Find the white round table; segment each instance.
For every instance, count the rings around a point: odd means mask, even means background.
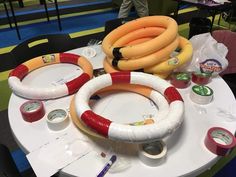
[[[168,149],[167,156],[164,162],[156,167],[151,167],[147,166],[140,161],[137,154],[137,145],[133,144],[119,143],[104,139],[89,138],[93,151],[76,161],[67,166],[60,171],[60,176],[70,176],[91,177],[96,176],[104,164],[98,157],[99,152],[111,149],[119,156],[124,157],[129,163],[128,168],[122,171],[114,173],[107,173],[106,176],[115,177],[149,177],[158,176],[165,177],[188,176],[195,176],[208,169],[218,160],[218,156],[210,152],[204,145],[204,139],[209,128],[217,126],[226,128],[234,134],[236,127],[236,122],[235,117],[231,118],[227,116],[229,112],[234,113],[233,107],[236,105],[235,99],[227,84],[220,77],[216,77],[207,85],[214,90],[214,99],[210,104],[202,106],[196,104],[191,101],[189,97],[190,90],[193,83],[188,88],[179,90],[184,100],[185,107],[184,122],[180,128],[171,136],[164,139]],[[86,136],[71,122],[65,130],[57,132],[52,132],[47,126],[45,118],[33,123],[24,122],[20,113],[19,107],[27,100],[12,94],[9,103],[8,112],[10,125],[16,140],[26,154],[36,149],[41,145],[52,140],[66,132],[74,132],[80,136]],[[148,99],[133,93],[122,92],[109,95],[98,101],[93,107],[94,111],[113,120],[126,123],[141,119],[148,114],[157,114],[157,110]],[[49,85],[58,84],[63,79],[67,79],[75,77],[81,73],[81,70],[76,66],[69,64],[58,64],[44,67],[32,72],[23,79],[23,83],[36,87],[45,87]],[[46,112],[58,108],[68,109],[72,96],[67,96],[59,99],[44,101]],[[98,52],[96,56],[90,59],[94,69],[101,68],[104,55],[98,45],[95,49]],[[82,54],[82,48],[70,51],[70,53]],[[119,117],[128,118],[130,120],[119,120]],[[110,105],[116,105],[115,107]]]

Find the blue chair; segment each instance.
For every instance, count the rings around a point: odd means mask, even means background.
[[[5,145],[1,144],[0,145],[0,176],[7,177],[22,177],[22,176],[18,170],[16,165],[13,159],[9,150]]]
[[[12,50],[10,53],[11,54],[11,58],[13,58],[17,64],[18,65],[32,58],[48,54],[64,52],[76,48],[76,47],[73,41],[70,37],[69,34],[48,34],[46,35],[42,35],[34,37],[24,41],[18,45],[14,48]]]

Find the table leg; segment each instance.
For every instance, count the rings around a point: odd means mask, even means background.
[[[212,17],[212,21],[210,29],[210,32],[212,32],[212,30],[215,18],[216,14],[216,12],[217,11],[213,10]]]
[[[13,19],[15,26],[18,38],[19,38],[20,41],[21,39],[21,38],[18,27],[15,15],[13,7],[12,2],[13,1],[9,0],[9,4],[10,4],[11,11],[13,18]]]
[[[10,27],[12,30],[12,26],[11,21],[9,15],[9,14],[6,3],[5,2],[4,0],[3,4],[4,2],[4,8],[7,16],[8,22],[10,26]]]
[[[42,0],[43,2],[43,3],[45,10],[48,23],[50,21],[49,16],[47,5],[46,0]]]
[[[57,16],[59,29],[61,32],[62,29],[60,17],[58,6],[57,0],[55,0],[55,4]]]
[[[221,12],[219,17],[217,25],[220,26],[220,22],[222,17],[222,12]]]
[[[180,2],[178,0],[177,5],[177,7],[174,13],[174,17],[177,22],[178,22],[178,13],[180,6]]]
[[[228,29],[229,28],[230,31],[231,29],[231,21],[233,17],[233,10],[231,10],[229,20],[228,21],[229,25]]]

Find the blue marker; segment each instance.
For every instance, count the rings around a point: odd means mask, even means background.
[[[114,163],[116,160],[117,159],[116,155],[112,155],[110,159],[106,164],[102,170],[97,176],[98,177],[103,177],[110,168]]]

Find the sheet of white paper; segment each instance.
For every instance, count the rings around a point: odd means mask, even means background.
[[[58,137],[54,140],[43,145],[37,149],[27,155],[27,159],[28,159],[37,177],[49,177],[76,160],[80,159],[80,158],[89,153],[92,149],[90,145],[86,142],[86,140],[78,138],[78,137],[70,133],[66,133],[59,137]]]

